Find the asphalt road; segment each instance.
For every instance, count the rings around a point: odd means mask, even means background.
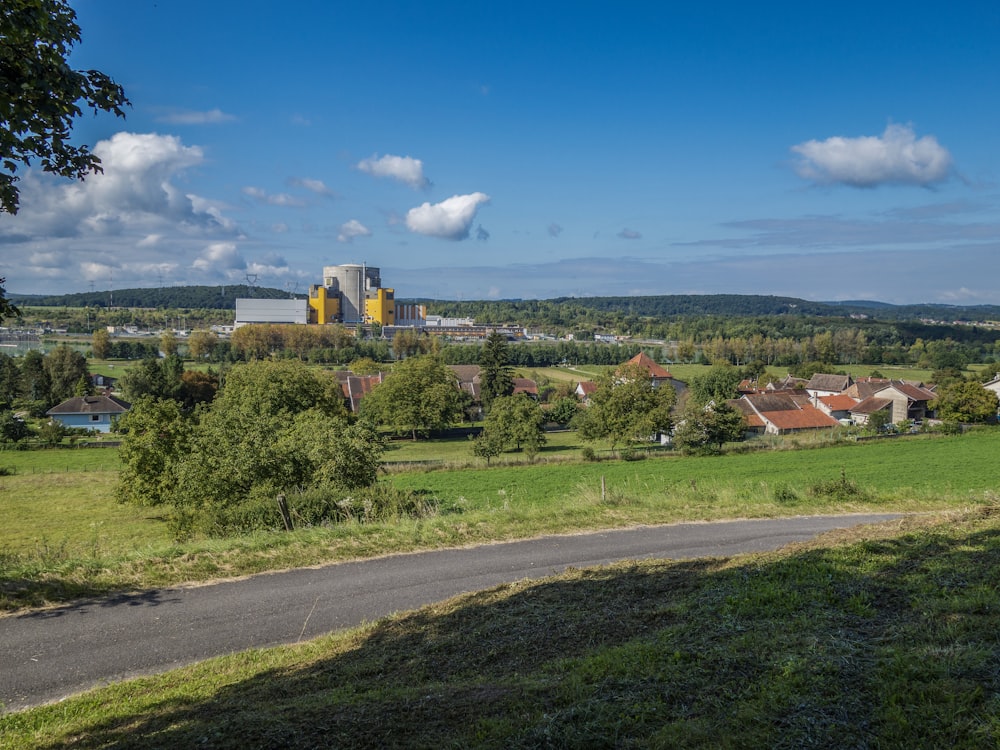
[[[670,525],[576,535],[544,537],[525,541],[402,555],[256,576],[209,585],[171,588],[78,602],[60,607],[0,618],[0,707],[8,712],[55,701],[84,690],[139,675],[160,672],[221,654],[301,640],[502,583],[551,576],[571,567],[595,566],[619,560],[655,558],[686,559],[771,550],[827,531],[899,517],[888,514],[815,517]]]

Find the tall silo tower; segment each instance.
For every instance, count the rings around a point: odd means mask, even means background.
[[[380,269],[364,265],[349,264],[337,266],[328,266],[323,269],[324,286],[340,295],[341,305],[340,307],[342,322],[348,324],[363,322],[365,317],[366,299],[370,290],[378,290],[381,286]]]

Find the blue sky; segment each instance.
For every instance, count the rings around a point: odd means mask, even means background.
[[[73,67],[101,69],[123,85],[133,104],[126,120],[84,115],[74,132],[103,158],[105,172],[79,184],[24,171],[20,214],[0,217],[0,271],[12,293],[65,292],[159,285],[255,283],[301,291],[321,280],[322,266],[362,261],[377,267],[398,296],[452,299],[698,293],[778,294],[820,300],[846,299],[1000,305],[1000,5],[994,2],[920,3],[637,3],[315,2],[74,0],[83,37],[71,60]]]

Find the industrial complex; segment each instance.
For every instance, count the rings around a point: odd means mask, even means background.
[[[398,324],[393,288],[382,288],[379,269],[365,265],[324,266],[322,284],[311,285],[307,299],[236,299],[236,328],[249,323],[294,324],[319,324],[338,323],[351,326],[377,324],[381,326],[392,326]],[[408,305],[404,311],[411,321],[425,317],[422,306]]]
[[[521,327],[504,328],[476,326],[472,319],[450,319],[426,315],[426,306],[418,304],[396,304],[394,289],[381,287],[380,269],[362,263],[323,267],[323,284],[311,285],[307,298],[277,299],[240,298],[236,300],[235,328],[250,324],[297,324],[308,325],[341,324],[349,327],[378,325],[385,337],[391,338],[397,330],[404,328],[420,328],[429,333],[467,337],[483,337],[495,329],[511,337],[521,337],[525,333]]]

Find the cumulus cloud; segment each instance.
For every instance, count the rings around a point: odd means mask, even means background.
[[[490,234],[483,226],[479,225],[476,231],[476,238],[481,241],[486,241],[490,239]]]
[[[481,192],[465,195],[455,195],[437,204],[425,203],[408,211],[405,219],[406,225],[411,231],[419,234],[453,240],[461,240],[468,237],[479,206],[490,201],[489,196]]]
[[[185,125],[216,124],[233,121],[237,118],[216,108],[208,111],[174,110],[165,112],[157,117],[157,121],[170,124]]]
[[[306,178],[293,178],[288,182],[292,185],[304,188],[318,195],[327,196],[333,196],[334,192],[321,180]]]
[[[624,228],[616,235],[622,239],[633,240],[642,238],[642,234],[638,231],[628,228]]]
[[[199,147],[185,145],[175,136],[121,132],[96,144],[93,151],[101,159],[103,172],[91,175],[84,181],[64,181],[30,172],[22,184],[22,209],[16,217],[6,218],[0,225],[0,236],[8,238],[18,235],[29,238],[66,238],[107,237],[132,233],[144,236],[178,230],[210,232],[229,228],[219,209],[180,188],[178,179],[185,170],[202,164],[205,156]]]
[[[350,243],[356,237],[371,236],[372,232],[367,227],[357,220],[353,219],[341,225],[337,240],[342,243]]]
[[[926,186],[946,180],[952,174],[952,155],[932,136],[916,137],[912,127],[890,124],[881,136],[865,136],[853,138],[832,137],[822,141],[812,140],[793,146],[791,150],[800,157],[795,166],[796,172],[805,179],[821,184],[844,184],[855,187],[873,187],[883,184],[908,184]]]
[[[305,202],[301,199],[285,193],[270,194],[260,188],[252,186],[246,186],[241,190],[244,194],[263,204],[275,206],[292,207],[297,207],[304,206]]]
[[[415,189],[426,188],[430,184],[423,172],[423,161],[405,155],[405,157],[387,154],[381,157],[376,154],[369,158],[363,160],[356,165],[357,169],[376,177],[392,179],[403,183]]]
[[[247,268],[247,264],[234,243],[221,242],[208,245],[192,264],[194,268],[215,275],[232,275],[228,272],[237,271],[242,271]]]

